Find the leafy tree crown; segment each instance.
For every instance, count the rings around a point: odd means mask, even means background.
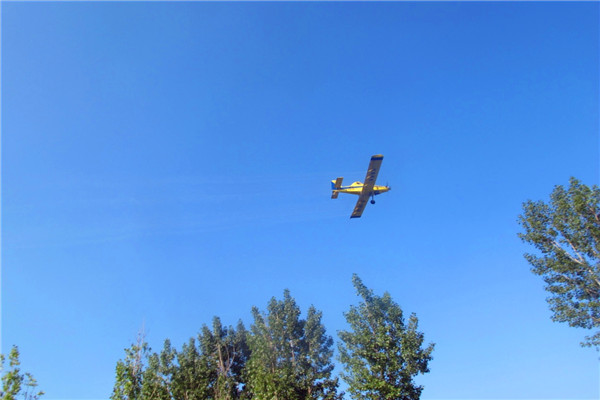
[[[559,322],[565,322],[572,326],[591,330],[600,328],[600,191],[597,186],[589,187],[574,178],[570,178],[570,187],[556,186],[550,196],[550,201],[546,203],[542,201],[528,201],[523,204],[523,214],[519,216],[519,222],[524,231],[518,234],[523,241],[538,250],[538,254],[525,253],[525,257],[532,266],[532,272],[543,277],[546,284],[545,288],[550,294],[547,300],[553,313],[552,320]],[[600,331],[596,331],[593,335],[586,337],[582,345],[593,346],[600,350]]]
[[[415,314],[411,314],[406,324],[401,307],[394,302],[388,292],[379,297],[365,286],[360,278],[354,273],[352,281],[358,295],[362,300],[358,306],[351,306],[345,317],[351,329],[347,331],[340,331],[339,358],[344,367],[342,377],[349,385],[348,390],[353,398],[362,400],[383,399],[413,400],[419,398],[423,388],[414,383],[414,376],[429,372],[428,362],[432,359],[433,343],[424,348],[424,334],[418,331],[418,320]]]

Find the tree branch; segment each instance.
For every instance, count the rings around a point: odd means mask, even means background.
[[[578,258],[573,257],[570,253],[563,248],[560,244],[553,240],[553,246],[563,252],[570,259],[574,262],[584,267],[589,274],[593,282],[600,288],[600,280],[596,274],[589,266],[587,262],[579,253],[573,245],[569,240],[565,238],[567,242],[571,247],[577,256]]]

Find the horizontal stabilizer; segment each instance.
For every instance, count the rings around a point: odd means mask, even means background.
[[[332,179],[332,194],[331,198],[336,200],[339,194],[339,191],[341,187],[343,179],[343,177],[338,177],[334,182]]]

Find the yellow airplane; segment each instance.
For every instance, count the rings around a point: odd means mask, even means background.
[[[339,177],[335,180],[332,180],[332,199],[336,199],[340,193],[347,193],[360,196],[350,218],[360,218],[366,206],[369,196],[371,199],[371,204],[375,204],[374,196],[391,190],[390,186],[376,186],[375,183],[383,159],[383,155],[372,155],[368,168],[364,184],[358,181],[353,183],[349,186],[342,186],[343,177]]]

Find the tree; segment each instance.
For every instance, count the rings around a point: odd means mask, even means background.
[[[118,360],[116,368],[116,380],[110,400],[134,400],[143,399],[142,394],[143,376],[146,363],[150,349],[145,339],[143,332],[139,332],[137,338],[136,343],[125,350],[126,356],[124,360]]]
[[[254,321],[249,338],[249,344],[251,355],[246,365],[246,373],[248,389],[253,398],[278,400],[321,399],[338,399],[337,388],[338,380],[330,377],[333,366],[331,362],[332,352],[332,339],[325,334],[325,329],[321,323],[321,314],[311,307],[308,320],[300,319],[300,310],[288,290],[284,290],[284,300],[279,301],[273,298],[269,302],[266,314],[262,314],[255,306],[252,310]]]
[[[153,353],[148,356],[146,369],[142,373],[141,399],[164,400],[170,400],[172,391],[172,377],[176,367],[173,362],[177,354],[176,350],[171,347],[170,340],[166,338],[161,354]]]
[[[589,187],[581,183],[576,178],[571,178],[569,189],[557,185],[551,194],[549,203],[529,200],[523,204],[523,214],[519,216],[520,225],[524,228],[524,232],[518,234],[523,241],[535,247],[542,255],[525,254],[525,258],[532,266],[532,272],[543,277],[550,296],[547,300],[553,313],[552,319],[557,322],[567,322],[570,326],[588,329],[596,329],[600,327],[600,191],[597,186]],[[591,336],[586,337],[583,346],[594,346],[600,351],[600,330]]]
[[[184,344],[181,351],[177,353],[176,357],[177,361],[177,368],[173,369],[172,382],[172,395],[174,399],[181,400],[200,400],[211,399],[210,382],[211,384],[211,370],[207,356],[201,353],[196,345],[195,338],[190,338],[187,344]]]
[[[247,332],[241,320],[237,326],[237,330],[231,326],[223,328],[220,318],[215,316],[213,319],[213,329],[208,328],[205,324],[199,337],[199,341],[202,352],[207,358],[211,375],[211,381],[210,386],[212,390],[212,399],[219,400],[231,400],[240,398],[245,383],[242,376],[242,372],[249,354],[246,338]]]
[[[232,400],[242,398],[244,383],[242,379],[242,372],[249,352],[246,342],[247,333],[242,323],[238,324],[237,330],[232,327],[225,328],[218,317],[214,317],[212,331],[205,324],[198,339],[192,338],[183,346],[179,353],[172,347],[169,339],[165,340],[162,353],[152,353],[142,333],[138,334],[137,342],[125,351],[125,359],[117,361],[116,374],[116,381],[111,398],[113,400],[196,400]]]
[[[304,326],[304,345],[305,353],[302,368],[305,381],[304,387],[306,388],[307,394],[306,399],[341,399],[343,394],[337,394],[337,390],[339,383],[336,377],[332,378],[331,376],[334,366],[332,362],[333,352],[333,339],[326,334],[325,328],[321,321],[322,317],[322,313],[314,308],[314,306],[310,306],[308,310],[307,317]]]
[[[19,358],[20,354],[17,346],[13,346],[8,356],[9,364],[9,369],[5,373],[5,355],[0,353],[0,368],[2,371],[2,387],[0,391],[0,400],[14,400],[20,397],[26,400],[35,400],[42,396],[45,392],[41,391],[36,393],[37,382],[29,372],[22,373],[20,369],[20,363]]]
[[[377,296],[363,284],[360,278],[354,273],[352,280],[354,286],[362,301],[358,306],[351,306],[349,311],[343,314],[350,325],[351,331],[340,331],[339,358],[344,367],[344,371],[341,376],[349,384],[348,389],[352,398],[364,400],[412,400],[420,398],[422,386],[417,386],[413,381],[414,376],[429,372],[428,365],[435,344],[430,344],[423,349],[424,335],[418,331],[418,319],[414,313],[410,315],[407,326],[404,321],[403,312],[399,305],[393,301],[389,293],[385,292],[383,296]]]

